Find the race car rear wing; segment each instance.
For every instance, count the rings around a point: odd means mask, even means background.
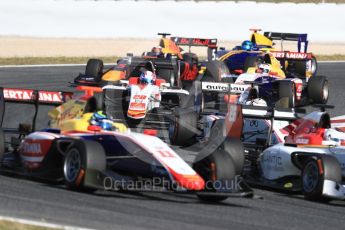
[[[177,45],[184,46],[195,46],[212,47],[216,47],[217,45],[217,39],[215,38],[211,39],[195,38],[176,37],[171,37],[171,41],[172,39]]]
[[[35,128],[36,120],[38,112],[38,105],[51,105],[56,106],[61,104],[65,102],[71,98],[73,94],[72,92],[51,91],[37,90],[28,89],[10,88],[4,88],[0,87],[0,127],[2,127],[6,108],[6,103],[11,103],[32,104],[35,106],[35,110],[31,126],[33,131]]]
[[[244,92],[250,87],[252,87],[252,84],[237,84],[233,83],[217,82],[201,82],[201,87],[202,91],[211,92],[225,93],[236,94],[240,94]]]
[[[40,104],[53,105],[59,105],[63,103],[68,99],[70,99],[73,94],[72,92],[49,91],[39,90],[26,89],[10,88],[0,88],[1,93],[3,98],[2,102],[23,103],[36,104],[36,103]]]
[[[296,41],[298,42],[297,46],[298,50],[298,52],[307,52],[308,45],[307,34],[290,33],[272,32],[264,32],[264,36],[265,36],[272,40],[280,40],[282,49],[283,51],[283,41]]]
[[[303,42],[307,41],[307,34],[290,33],[274,32],[264,32],[264,36],[265,36],[271,39],[272,40],[280,40],[297,41],[301,41]]]
[[[259,119],[265,120],[269,120],[268,130],[266,130],[261,134],[266,135],[267,133],[267,137],[258,139],[256,144],[249,144],[253,147],[267,147],[271,145],[274,123],[275,120],[292,122],[300,118],[300,114],[305,112],[305,110],[293,109],[285,109],[270,107],[266,107],[249,105],[245,105],[229,103],[228,106],[228,110],[225,116],[224,120],[226,124],[225,127],[226,128],[225,132],[227,136],[234,137],[243,137],[243,129],[245,121],[250,123],[257,124]]]
[[[272,107],[255,106],[251,105],[237,105],[237,106],[242,108],[240,110],[241,116],[236,116],[239,117],[251,119],[258,119],[269,120],[271,125],[270,124],[269,129],[267,133],[267,138],[264,140],[266,141],[265,145],[266,147],[271,145],[272,136],[273,130],[273,124],[275,120],[292,122],[300,118],[301,118],[302,113],[303,115],[306,113],[305,109],[295,109],[293,108],[289,109],[279,108],[279,109]],[[231,112],[232,111],[228,111],[228,116],[231,116]],[[229,105],[229,110],[231,110],[231,105]],[[233,115],[232,115],[233,118],[235,116]]]
[[[274,119],[284,121],[293,121],[297,119],[299,119],[301,114],[305,114],[305,110],[300,108],[296,109],[292,108],[291,109],[283,108],[279,108],[279,109],[272,107],[255,106],[249,105],[242,105],[242,110],[243,116],[244,118],[257,119],[271,120]]]
[[[215,60],[216,56],[217,44],[217,39],[215,38],[211,39],[195,38],[176,37],[172,37],[170,38],[176,45],[183,46],[188,46],[189,48],[189,52],[191,52],[191,50],[190,50],[192,46],[201,47],[207,47],[207,53],[208,61]]]
[[[173,70],[174,68],[174,63],[173,61],[169,59],[157,58],[146,58],[138,57],[134,57],[129,60],[129,68],[133,69],[135,68],[142,67],[152,71],[155,71],[157,68],[158,67],[161,69],[166,69]]]

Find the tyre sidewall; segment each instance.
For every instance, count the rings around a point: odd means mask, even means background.
[[[320,175],[320,169],[316,159],[315,160],[314,158],[307,161],[303,169],[302,170],[301,180],[302,186],[302,192],[307,200],[320,200],[322,197],[323,188],[324,180],[324,175]],[[317,179],[316,185],[314,187],[311,191],[307,191],[305,187],[305,178],[308,168],[308,167],[312,167],[318,170],[316,172],[318,176]]]
[[[85,174],[86,166],[86,161],[87,163],[86,154],[86,150],[85,145],[81,144],[83,143],[79,141],[75,141],[72,146],[66,151],[66,155],[64,160],[63,171],[64,179],[66,184],[68,188],[73,189],[77,189],[82,187],[84,178],[81,179],[77,177],[79,177],[84,176],[80,174],[84,173],[82,171],[83,169]],[[66,177],[65,166],[66,168],[67,160],[68,160],[70,156],[69,155],[75,150],[79,153],[80,161],[81,164],[79,172],[77,173],[78,175],[73,181],[69,181]],[[80,181],[77,180],[82,180]]]

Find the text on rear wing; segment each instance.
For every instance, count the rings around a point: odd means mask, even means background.
[[[235,94],[240,94],[247,90],[247,89],[252,86],[249,84],[235,84],[216,82],[202,82],[202,90],[204,91],[208,91],[221,92]]]

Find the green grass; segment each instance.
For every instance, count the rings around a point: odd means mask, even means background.
[[[52,228],[48,228],[35,226],[31,225],[21,224],[16,222],[8,221],[0,221],[0,230],[52,230]]]

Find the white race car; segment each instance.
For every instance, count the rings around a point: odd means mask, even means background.
[[[230,111],[226,116],[217,116],[211,115],[205,118],[205,123],[211,129],[204,129],[204,135],[209,136],[210,131],[217,123],[230,124],[226,121],[235,117],[239,120],[243,119],[242,139],[246,152],[246,159],[243,174],[249,184],[263,187],[267,187],[285,191],[302,192],[306,199],[327,201],[333,199],[345,199],[345,183],[343,179],[345,175],[345,121],[344,117],[339,117],[331,119],[328,113],[323,110],[314,112],[302,117],[295,110],[279,111],[263,107],[240,105],[236,105],[243,108],[237,110],[237,115],[230,115]],[[231,125],[226,125],[226,130],[231,129]]]
[[[297,191],[302,191],[306,199],[315,200],[345,199],[345,184],[343,180],[345,176],[345,132],[340,129],[341,125],[338,118],[332,123],[328,113],[323,110],[319,112],[313,112],[288,124],[280,119],[275,122],[273,113],[271,121],[256,119],[245,119],[244,140],[247,151],[247,156],[248,164],[245,173],[247,179],[250,183],[284,190]]]

